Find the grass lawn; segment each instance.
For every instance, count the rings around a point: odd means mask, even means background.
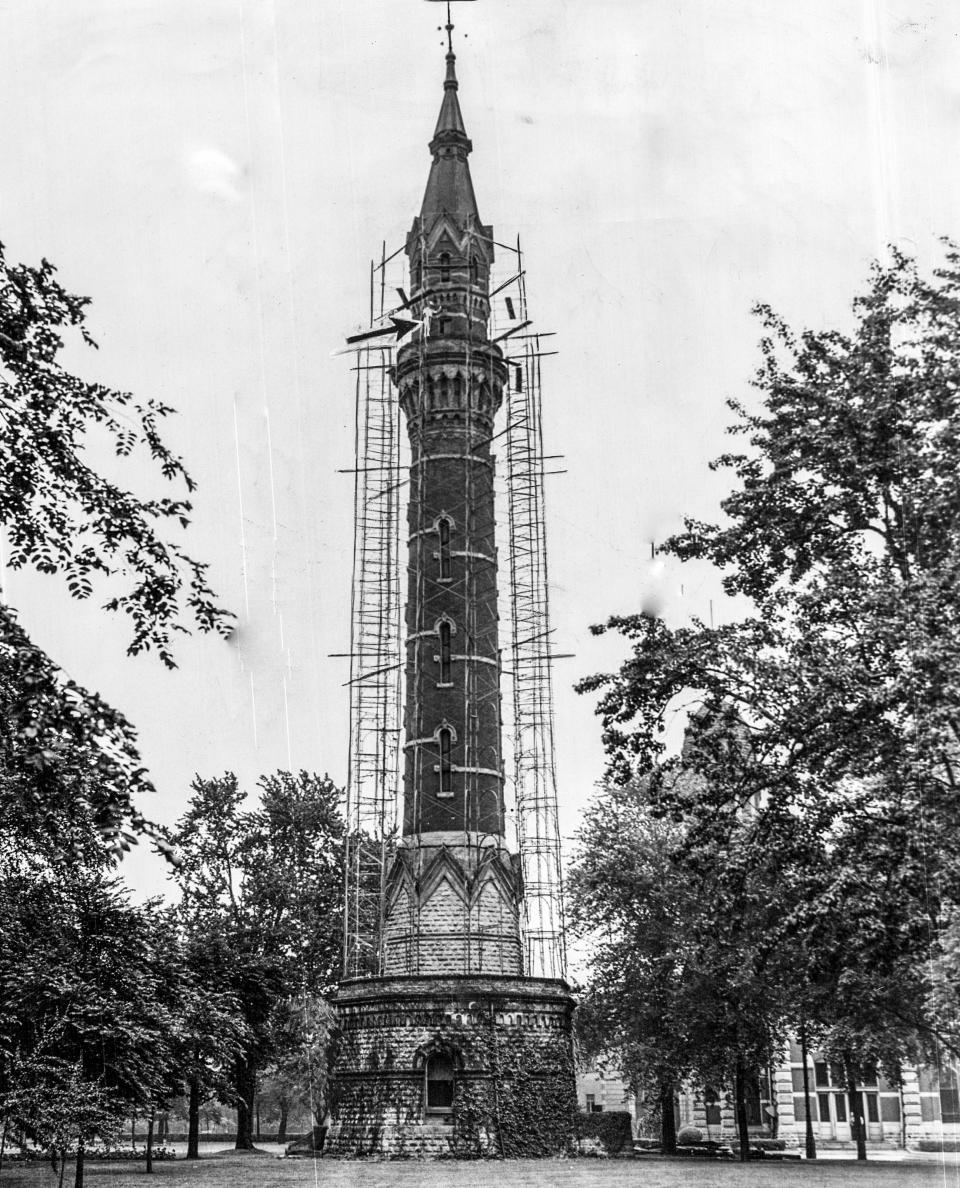
[[[222,1153],[206,1155],[199,1162],[171,1161],[156,1164],[150,1188],[320,1188],[446,1188],[450,1184],[465,1188],[606,1188],[672,1188],[683,1184],[702,1188],[845,1188],[848,1184],[863,1188],[915,1188],[938,1185],[942,1188],[960,1188],[960,1163],[957,1156],[861,1164],[848,1160],[819,1160],[815,1163],[738,1165],[658,1160],[597,1161],[586,1159],[567,1161],[508,1161],[504,1163],[439,1162],[357,1162],[281,1160],[269,1155]],[[85,1168],[85,1183],[91,1188],[145,1188],[143,1165],[91,1163]],[[7,1164],[0,1175],[0,1188],[47,1188],[57,1183],[49,1165],[24,1167]],[[72,1186],[72,1165],[68,1165],[65,1187]]]

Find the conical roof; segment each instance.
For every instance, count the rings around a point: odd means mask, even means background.
[[[455,55],[451,50],[446,57],[446,76],[444,84],[444,96],[434,134],[434,139],[443,132],[455,132],[466,138],[466,133],[458,98],[458,83],[455,70]]]
[[[472,215],[479,223],[479,216],[467,159],[473,147],[466,133],[458,98],[458,83],[455,70],[455,56],[451,50],[446,57],[446,73],[443,99],[434,134],[429,146],[433,159],[420,214],[421,222],[426,225],[432,224],[439,215],[449,215],[462,224]]]

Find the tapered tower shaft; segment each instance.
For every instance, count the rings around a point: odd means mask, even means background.
[[[514,327],[499,336],[514,345],[506,360],[490,326],[493,251],[493,232],[479,217],[468,164],[471,149],[459,105],[455,61],[449,36],[446,75],[426,192],[406,242],[410,279],[398,289],[419,322],[389,364],[357,363],[360,376],[390,374],[411,446],[407,481],[396,476],[392,435],[382,460],[358,460],[358,511],[375,508],[373,537],[358,519],[363,542],[394,539],[379,528],[397,506],[384,500],[405,487],[407,500],[403,813],[398,843],[389,827],[387,788],[394,778],[393,717],[361,711],[354,767],[357,794],[347,866],[353,956],[337,992],[338,1033],[332,1065],[331,1126],[324,1154],[441,1157],[553,1156],[572,1150],[575,1095],[571,997],[559,959],[549,963],[541,955],[556,942],[556,923],[541,907],[560,887],[543,860],[543,839],[556,825],[538,742],[549,720],[540,668],[549,652],[540,555],[539,504],[538,388],[519,385],[516,352],[536,360],[515,336],[528,324],[505,302]],[[514,717],[517,814],[528,855],[522,864],[505,839],[493,445],[506,432],[511,546],[526,557],[511,562],[511,667],[521,692]],[[394,583],[386,581],[382,639],[360,595],[354,619],[374,624],[359,635],[361,657],[351,681],[367,687],[396,670],[390,654]],[[514,369],[511,410],[523,396],[524,443],[493,424],[507,387],[508,367]],[[364,575],[389,570],[394,552],[359,550],[362,592],[371,588]],[[524,871],[537,908],[527,912],[530,964],[524,969],[520,923]],[[386,426],[384,401],[366,399],[364,429]],[[517,594],[533,616],[518,637]],[[385,248],[380,269],[381,313],[387,285]],[[384,884],[374,881],[379,862],[390,867]]]
[[[424,323],[419,334],[398,352],[395,378],[412,448],[409,484],[402,847],[387,890],[386,972],[473,972],[520,973],[518,866],[506,845],[501,737],[500,664],[492,438],[508,372],[501,351],[488,337],[490,268],[493,261],[492,229],[480,221],[468,165],[470,146],[459,105],[454,53],[449,52],[441,111],[430,147],[432,162],[423,203],[406,241],[413,308]]]

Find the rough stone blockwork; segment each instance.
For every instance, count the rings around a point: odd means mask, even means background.
[[[391,976],[475,973],[516,975],[521,972],[519,925],[518,861],[503,848],[491,846],[432,846],[402,847],[388,879],[384,943],[386,975]]]
[[[335,1157],[440,1158],[493,1158],[555,1155],[571,1147],[576,1103],[571,1025],[573,1001],[564,983],[522,978],[381,978],[342,984],[338,997],[340,1028],[333,1051],[334,1121],[327,1142],[327,1152]],[[426,1110],[426,1064],[437,1053],[448,1057],[454,1069],[452,1110],[442,1115]]]

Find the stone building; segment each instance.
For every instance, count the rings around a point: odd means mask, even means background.
[[[391,377],[410,443],[403,746],[402,833],[386,864],[381,899],[377,968],[342,981],[338,993],[339,1032],[334,1050],[332,1120],[327,1149],[332,1155],[552,1155],[568,1146],[575,1103],[572,1035],[573,1000],[563,976],[531,976],[521,931],[525,889],[521,861],[507,840],[502,753],[497,551],[494,507],[495,421],[508,381],[508,362],[489,331],[494,232],[480,217],[467,161],[472,148],[462,119],[450,20],[442,105],[430,147],[432,162],[421,207],[406,240],[410,313],[421,325],[397,351]]]
[[[803,1060],[800,1046],[791,1041],[780,1064],[760,1075],[748,1090],[747,1109],[749,1130],[756,1137],[778,1137],[794,1147],[804,1147],[806,1128],[806,1102],[809,1098],[814,1138],[819,1146],[852,1146],[855,1142],[850,1123],[850,1104],[841,1069],[817,1051],[807,1053],[807,1096],[804,1092]],[[900,1085],[890,1083],[876,1067],[865,1067],[857,1091],[862,1095],[867,1144],[873,1148],[910,1146],[925,1141],[960,1143],[960,1069],[955,1062],[944,1062],[939,1069],[909,1066],[902,1068]],[[677,1105],[677,1124],[697,1126],[709,1140],[735,1141],[737,1131],[730,1093],[709,1088],[704,1092],[687,1091],[680,1095]]]

